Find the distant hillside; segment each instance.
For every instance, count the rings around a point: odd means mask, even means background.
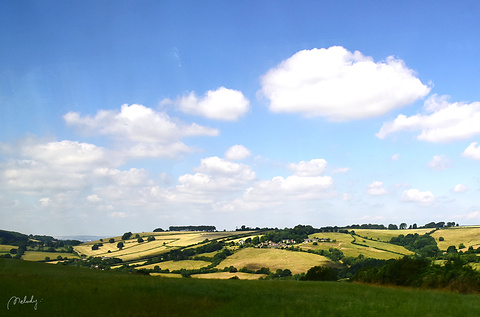
[[[0,244],[19,246],[29,244],[36,244],[45,245],[51,247],[62,247],[68,245],[76,246],[82,243],[82,241],[75,239],[63,239],[55,238],[51,236],[41,235],[28,235],[21,233],[12,231],[0,230]]]
[[[28,242],[29,237],[26,235],[21,233],[10,231],[0,230],[0,244],[12,245],[19,246]]]
[[[107,236],[103,236],[85,235],[79,235],[77,236],[56,236],[55,239],[64,240],[77,240],[83,242],[89,242],[108,238]]]

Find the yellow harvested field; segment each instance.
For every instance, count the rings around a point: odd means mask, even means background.
[[[95,257],[116,257],[126,261],[138,260],[147,256],[151,256],[167,252],[173,249],[163,245],[164,241],[162,240],[157,240],[149,242],[138,243],[137,240],[128,240],[124,242],[124,246],[121,251],[117,247],[117,243],[106,243],[97,250],[91,250],[93,244],[90,243],[77,246],[73,248],[77,253],[86,255],[88,257],[92,256]]]
[[[263,267],[267,267],[272,271],[279,269],[290,269],[293,274],[305,272],[313,266],[328,266],[335,267],[337,264],[323,256],[304,252],[297,252],[278,249],[245,248],[233,254],[219,264],[217,268],[221,269],[232,266],[238,269],[245,267],[252,270],[257,270]]]
[[[219,250],[215,251],[206,253],[197,254],[196,256],[203,257],[203,256],[206,257],[213,257],[218,253],[222,251],[223,250]],[[234,249],[229,247],[227,248],[233,251]]]
[[[28,261],[44,261],[46,256],[47,257],[48,257],[52,260],[56,260],[59,255],[63,258],[67,257],[68,259],[77,258],[78,258],[78,256],[72,253],[51,252],[30,251],[26,251],[24,255],[22,255],[22,259]]]
[[[0,245],[0,252],[5,253],[9,253],[11,249],[18,249],[18,246],[6,245]]]
[[[210,262],[193,260],[185,260],[181,261],[168,261],[137,267],[137,269],[145,268],[146,269],[154,269],[155,266],[159,266],[161,270],[165,270],[167,269],[171,271],[176,270],[184,269],[188,270],[199,269],[203,267],[207,266],[211,264]]]
[[[182,278],[182,276],[181,274],[173,273],[150,273],[150,276],[162,277],[173,278]]]
[[[241,240],[245,241],[245,240],[249,238],[252,239],[255,237],[261,238],[264,235],[262,234],[255,234],[251,235],[242,237],[229,240],[228,241],[228,242],[232,242],[237,243]]]
[[[205,279],[230,279],[235,276],[242,280],[256,280],[260,278],[261,277],[266,277],[266,275],[264,274],[253,274],[241,272],[230,273],[228,272],[215,272],[217,273],[197,274],[191,275],[192,278]]]
[[[361,237],[372,238],[373,240],[377,240],[386,242],[390,241],[392,237],[397,237],[402,234],[405,235],[418,233],[420,235],[430,232],[435,229],[429,228],[424,229],[416,229],[396,230],[392,230],[358,229],[354,229],[355,233]]]
[[[115,243],[109,243],[109,238],[103,239],[103,246],[100,246],[98,250],[91,250],[92,246],[96,243],[100,243],[100,241],[95,241],[82,244],[73,248],[80,255],[99,257],[116,257],[126,261],[134,261],[164,253],[180,247],[192,246],[193,247],[207,239],[210,240],[223,238],[239,234],[236,232],[146,232],[137,234],[146,241],[138,243],[135,232],[132,236],[132,238],[124,241],[124,246],[121,251],[117,247],[117,243],[121,241],[121,236],[114,237]],[[152,235],[155,236],[155,241],[146,242],[147,238]]]
[[[443,228],[433,233],[432,235],[435,239],[440,250],[446,251],[448,247],[454,245],[458,250],[460,243],[463,243],[466,248],[462,250],[465,251],[472,245],[475,249],[480,247],[480,227],[466,227],[461,227]],[[444,241],[439,241],[440,236],[444,238]]]
[[[404,247],[373,240],[363,239],[357,236],[354,239],[350,234],[340,233],[316,233],[309,236],[309,238],[315,238],[324,239],[330,238],[332,242],[319,242],[314,246],[312,242],[299,244],[299,247],[306,250],[310,249],[315,250],[327,250],[331,248],[335,248],[340,250],[348,257],[356,257],[361,254],[367,257],[381,259],[390,259],[402,257],[404,255],[411,255],[414,253],[404,248]],[[357,244],[351,243],[355,240]]]

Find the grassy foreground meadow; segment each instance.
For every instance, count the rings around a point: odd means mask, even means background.
[[[478,316],[480,312],[480,295],[463,295],[455,293],[397,288],[390,288],[338,282],[303,282],[288,280],[251,281],[245,280],[209,280],[189,278],[174,279],[106,271],[91,270],[73,267],[7,259],[0,259],[0,277],[2,284],[0,290],[1,316],[263,316],[405,316]],[[18,302],[13,305],[11,299],[15,296],[28,301],[22,305]]]

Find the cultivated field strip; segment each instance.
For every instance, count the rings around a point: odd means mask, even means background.
[[[330,266],[335,267],[337,264],[323,256],[304,252],[295,252],[278,249],[256,248],[245,248],[236,252],[220,263],[217,268],[221,269],[232,266],[238,269],[245,267],[252,270],[257,270],[263,267],[270,268],[271,272],[279,269],[289,269],[294,274],[305,272],[313,266]]]

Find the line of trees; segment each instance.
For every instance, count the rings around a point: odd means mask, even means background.
[[[193,226],[189,225],[191,226],[171,226],[169,227],[169,231],[204,231],[211,232],[216,231],[216,227],[214,226],[205,225]]]
[[[420,235],[417,233],[405,235],[402,234],[397,237],[391,237],[390,243],[398,245],[403,246],[407,249],[416,253],[422,257],[435,257],[440,251],[434,238],[428,234]]]

